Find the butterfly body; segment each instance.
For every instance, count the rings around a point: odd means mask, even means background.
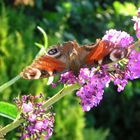
[[[69,41],[65,43],[56,45],[54,46],[50,49],[43,55],[34,60],[32,64],[24,69],[21,75],[24,79],[37,79],[51,76],[60,73],[71,70],[72,71],[77,75],[77,72],[78,74],[80,68],[85,67],[90,67],[94,66],[99,65],[113,61],[115,61],[121,58],[126,56],[128,51],[124,48],[117,46],[111,42],[98,39],[95,44],[91,44],[87,45],[79,46],[77,42],[75,41]]]

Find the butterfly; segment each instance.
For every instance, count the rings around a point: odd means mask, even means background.
[[[86,45],[81,45],[81,46],[75,41],[69,41],[62,44],[58,44],[53,46],[46,52],[41,56],[35,59],[31,65],[26,67],[21,73],[21,77],[28,80],[32,79],[36,79],[48,77],[71,70],[76,76],[81,68],[86,67],[91,67],[109,63],[110,62],[116,61],[120,59],[125,57],[127,55],[128,51],[126,48],[122,48],[122,47],[111,42],[110,41],[97,39],[95,43],[90,44]]]

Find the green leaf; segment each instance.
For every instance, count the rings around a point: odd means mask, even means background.
[[[39,43],[35,42],[35,45],[41,49],[44,47],[43,45]],[[46,48],[44,48],[44,49],[45,49]]]
[[[10,119],[13,120],[16,118],[18,112],[17,111],[17,107],[15,105],[5,102],[1,101],[0,104],[0,116],[2,116]]]

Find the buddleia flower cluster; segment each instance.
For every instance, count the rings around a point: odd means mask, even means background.
[[[21,140],[27,138],[37,140],[42,139],[47,140],[51,136],[53,132],[54,118],[54,113],[49,112],[45,109],[42,108],[44,101],[38,102],[36,102],[36,100],[41,99],[43,100],[43,97],[41,93],[40,96],[35,96],[27,95],[22,96],[22,100],[18,99],[20,98],[15,98],[14,101],[15,101],[17,106],[21,113],[21,118],[25,120],[23,124],[22,125],[21,130],[22,128],[22,133]]]
[[[102,65],[99,67],[85,68],[81,68],[78,76],[76,78],[74,75],[71,71],[66,73],[62,74],[60,79],[63,83],[72,84],[76,82],[78,82],[81,86],[81,87],[76,93],[76,94],[81,100],[81,104],[84,111],[88,111],[92,108],[97,106],[103,98],[104,89],[109,86],[109,83],[112,82],[118,87],[117,90],[119,92],[123,91],[128,82],[128,80],[132,80],[140,77],[140,52],[136,52],[136,50],[131,48],[134,38],[127,33],[123,31],[118,31],[114,29],[107,30],[106,33],[103,37],[102,40],[106,40],[111,42],[117,46],[124,48],[125,48],[130,51],[126,58],[124,58],[115,63]]]

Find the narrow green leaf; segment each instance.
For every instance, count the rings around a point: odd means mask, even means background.
[[[18,112],[17,111],[17,107],[15,105],[5,102],[1,101],[0,104],[0,116],[2,116],[10,119],[13,120],[16,118]]]
[[[37,29],[43,34],[44,40],[44,47],[45,49],[48,48],[48,39],[47,35],[43,29],[41,27],[37,26]]]
[[[40,48],[40,49],[44,47],[43,45],[39,43],[35,42],[35,45]],[[46,48],[44,48],[44,49],[45,49]]]

